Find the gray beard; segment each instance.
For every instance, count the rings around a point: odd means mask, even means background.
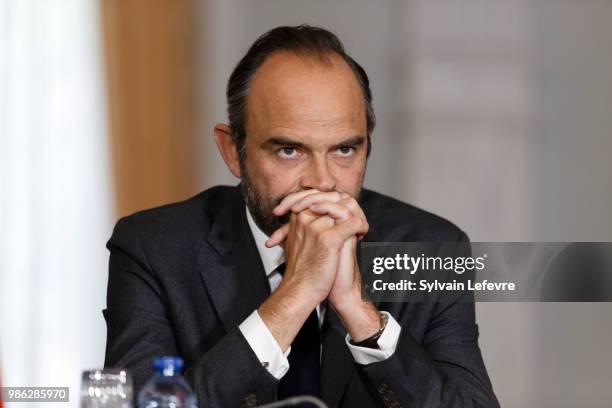
[[[267,202],[262,193],[258,191],[254,188],[247,175],[241,178],[240,189],[248,209],[256,224],[267,236],[271,236],[273,232],[280,228],[283,225],[289,222],[291,213],[290,212],[280,217],[273,215],[272,210],[283,200],[285,196],[276,199],[271,208],[267,208]]]

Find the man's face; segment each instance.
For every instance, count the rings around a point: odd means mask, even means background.
[[[288,194],[308,189],[344,192],[358,198],[365,171],[367,147],[367,130],[365,106],[358,82],[350,68],[338,55],[329,55],[330,64],[325,64],[316,57],[298,56],[291,53],[280,52],[270,55],[252,78],[247,104],[245,151],[246,158],[241,164],[241,187],[250,211],[259,227],[268,235],[287,221],[287,217],[279,218],[272,214],[273,208]]]

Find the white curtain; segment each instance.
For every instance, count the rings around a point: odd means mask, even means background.
[[[105,300],[107,256],[104,245],[112,229],[112,203],[108,140],[105,110],[99,7],[97,0],[0,0],[0,367],[3,386],[70,386],[70,406],[78,407],[81,370],[102,365],[106,331],[101,313]],[[58,405],[39,403],[37,407]]]

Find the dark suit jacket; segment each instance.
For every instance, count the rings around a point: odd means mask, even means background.
[[[226,407],[253,406],[273,401],[278,381],[262,366],[237,326],[263,302],[270,293],[270,287],[246,219],[244,202],[237,187],[214,187],[186,201],[140,212],[119,220],[107,245],[110,255],[107,308],[104,312],[108,331],[105,366],[125,367],[132,372],[136,392],[152,374],[152,358],[161,355],[180,355],[185,361],[185,376],[195,389],[202,407]],[[380,309],[389,311],[400,324],[402,331],[395,353],[387,360],[364,366],[355,363],[344,341],[346,331],[330,307],[323,328],[323,347],[321,367],[322,398],[332,407],[494,407],[498,406],[477,343],[478,334],[473,303],[452,303],[397,303],[379,304]],[[370,224],[369,241],[467,241],[465,234],[448,221],[378,193],[363,190],[360,203]]]

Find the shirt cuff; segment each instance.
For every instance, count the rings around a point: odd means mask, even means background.
[[[278,343],[256,310],[239,325],[239,329],[247,341],[261,363],[268,371],[272,375],[279,380],[285,375],[289,368],[289,363],[287,357],[291,350],[290,346],[284,354]]]
[[[345,341],[356,363],[363,365],[370,364],[383,361],[390,357],[395,351],[399,338],[401,330],[401,327],[395,319],[387,311],[382,311],[380,312],[388,316],[388,320],[385,328],[377,341],[379,349],[356,346],[350,343],[351,338],[349,334],[346,335]]]

